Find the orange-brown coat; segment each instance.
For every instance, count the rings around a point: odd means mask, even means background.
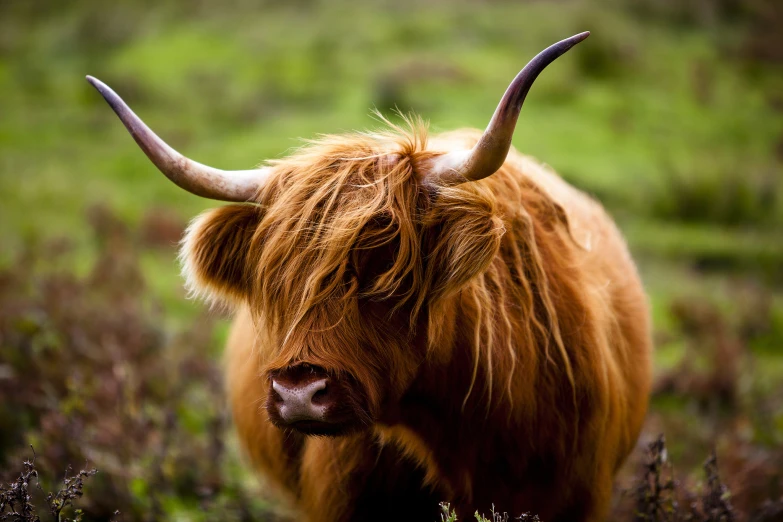
[[[426,131],[415,126],[390,133],[325,138],[288,159],[277,161],[272,181],[259,196],[264,206],[228,205],[195,220],[182,246],[186,275],[194,289],[234,303],[237,311],[227,348],[226,378],[231,407],[241,442],[255,466],[312,522],[347,520],[436,520],[438,500],[451,502],[463,520],[494,505],[510,513],[534,512],[544,520],[601,520],[609,506],[614,474],[635,444],[646,412],[651,372],[651,345],[648,306],[634,263],[616,226],[600,205],[533,160],[512,150],[502,168],[488,179],[469,184],[428,189],[420,184],[422,166],[443,152],[471,148],[481,133],[464,130],[427,139]],[[336,371],[349,371],[366,389],[371,420],[365,428],[337,438],[310,437],[272,425],[264,408],[269,392],[268,371],[303,360]]]

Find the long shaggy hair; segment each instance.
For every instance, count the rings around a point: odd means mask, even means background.
[[[285,159],[271,162],[276,172],[258,195],[259,204],[229,205],[207,212],[194,221],[183,240],[182,257],[188,287],[213,299],[236,303],[250,311],[261,358],[267,370],[304,359],[336,372],[348,370],[365,385],[374,416],[384,395],[381,375],[403,383],[400,395],[427,367],[452,367],[459,407],[465,417],[490,419],[504,430],[524,426],[530,454],[542,449],[557,455],[564,474],[576,465],[582,475],[608,457],[612,474],[630,449],[638,433],[648,384],[646,307],[633,267],[615,228],[596,203],[559,181],[551,172],[512,151],[504,167],[482,182],[424,188],[420,181],[426,164],[441,149],[429,147],[426,125],[412,118],[381,132],[321,137]],[[456,483],[436,464],[431,445],[423,436],[382,426],[377,430],[383,440],[395,442],[426,471],[429,482],[472,498],[473,482]],[[394,335],[413,341],[423,335],[424,351],[414,368],[404,363],[405,351],[375,355],[362,351],[363,339],[381,346]],[[368,332],[362,321],[361,302],[381,303],[403,331]],[[436,137],[450,147],[471,147],[481,134],[476,131],[460,131]],[[614,448],[606,449],[601,441],[610,441]]]

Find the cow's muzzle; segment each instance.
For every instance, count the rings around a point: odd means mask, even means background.
[[[266,407],[271,421],[280,428],[291,428],[309,435],[341,435],[368,423],[359,386],[349,378],[337,378],[319,367],[307,364],[297,364],[281,370],[270,372],[270,385]]]

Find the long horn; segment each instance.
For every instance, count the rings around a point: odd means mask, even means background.
[[[96,78],[87,75],[86,80],[97,89],[118,116],[139,146],[157,168],[168,178],[180,187],[198,196],[217,200],[237,202],[253,201],[260,187],[264,183],[270,172],[269,168],[261,168],[252,170],[230,171],[219,170],[196,162],[182,155],[168,145],[153,132],[127,105],[112,89]]]
[[[538,75],[551,63],[575,45],[588,37],[590,32],[583,32],[550,46],[533,58],[517,75],[504,94],[488,126],[476,145],[471,150],[450,152],[434,159],[430,171],[425,175],[424,182],[428,184],[456,184],[483,179],[495,173],[504,163],[510,148],[514,131],[521,108],[527,94]]]

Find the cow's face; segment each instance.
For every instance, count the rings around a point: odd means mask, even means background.
[[[264,205],[229,205],[210,212],[194,221],[182,247],[186,273],[194,288],[246,303],[254,313],[264,356],[263,378],[267,387],[266,410],[273,423],[311,434],[340,434],[368,426],[392,413],[432,348],[427,342],[431,304],[454,293],[488,266],[497,249],[503,229],[489,193],[472,185],[433,192],[422,184],[417,165],[426,165],[433,154],[423,148],[423,141],[410,137],[421,130],[414,129],[393,139],[358,137],[318,143],[275,165],[275,170],[259,199]]]
[[[317,303],[311,313],[298,325],[287,325],[273,333],[275,356],[265,367],[263,372],[268,394],[265,406],[270,420],[279,427],[291,427],[308,434],[336,435],[367,427],[387,414],[413,379],[426,353],[426,345],[416,335],[410,320],[403,311],[393,312],[390,304],[361,297],[344,295],[339,304],[330,300]]]

